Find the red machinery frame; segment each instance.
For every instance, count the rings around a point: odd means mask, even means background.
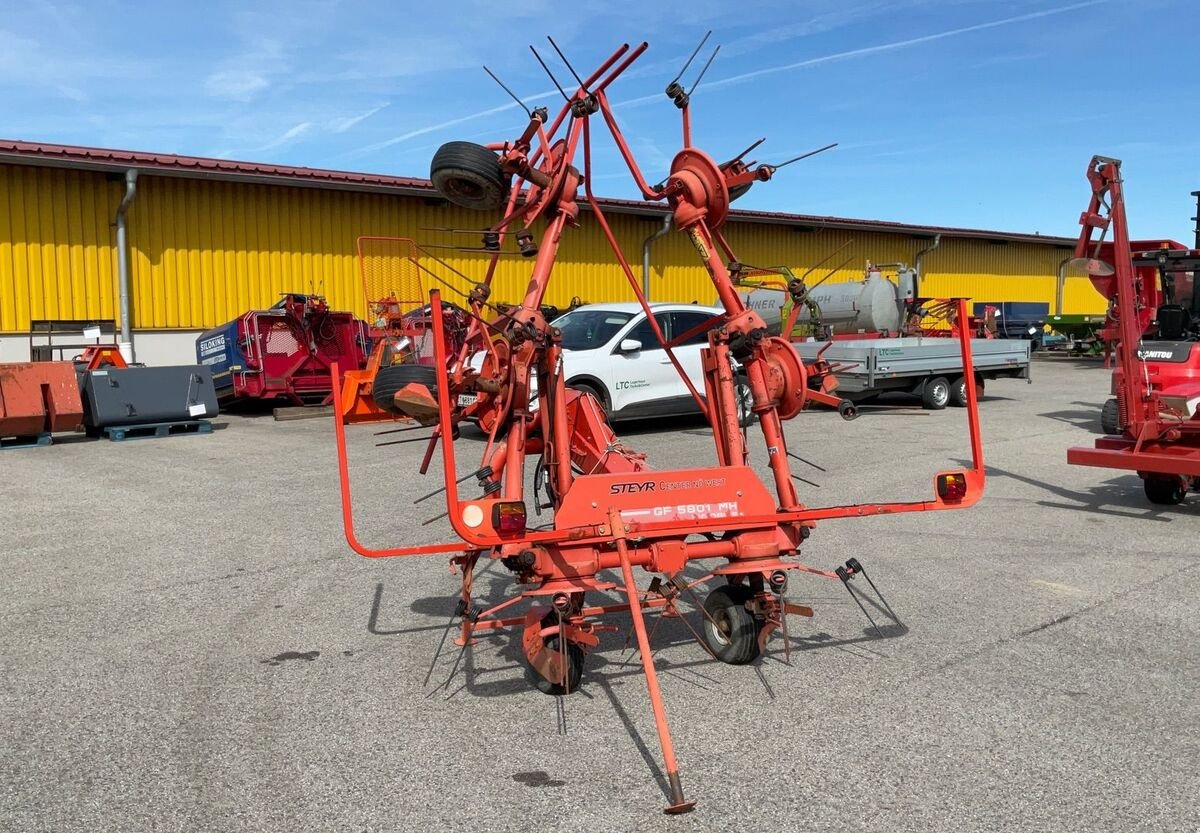
[[[1200,413],[1190,417],[1171,402],[1200,396],[1200,383],[1170,365],[1146,360],[1141,339],[1154,318],[1161,298],[1152,270],[1135,268],[1127,226],[1119,160],[1095,155],[1088,165],[1087,175],[1092,191],[1089,207],[1079,218],[1082,228],[1075,252],[1076,260],[1086,269],[1097,288],[1113,301],[1104,335],[1115,340],[1116,368],[1113,379],[1123,434],[1098,438],[1094,448],[1078,447],[1067,450],[1069,464],[1135,471],[1146,481],[1156,478],[1200,479]],[[1112,233],[1111,245],[1101,243],[1107,231]],[[1111,265],[1097,257],[1111,252]],[[1099,241],[1091,239],[1096,230],[1101,232]],[[1193,366],[1198,346],[1192,345]],[[1182,377],[1172,381],[1172,374]]]
[[[663,185],[649,187],[619,129],[605,90],[648,46],[619,48],[574,91],[548,128],[546,111],[534,111],[525,132],[516,141],[489,145],[505,174],[515,179],[502,220],[486,231],[501,242],[513,224],[523,253],[537,256],[522,304],[489,323],[482,319],[498,254],[468,299],[477,318],[472,341],[454,362],[442,335],[440,291],[431,292],[435,346],[437,421],[426,457],[426,467],[440,438],[447,516],[459,541],[379,550],[365,546],[355,532],[341,403],[334,407],[344,529],[354,552],[372,558],[444,553],[462,573],[458,643],[466,648],[475,632],[518,627],[530,667],[559,693],[566,693],[582,652],[598,645],[596,616],[629,610],[640,653],[669,784],[668,813],[687,812],[693,805],[684,796],[643,616],[648,607],[674,614],[680,595],[713,580],[729,582],[753,618],[759,653],[774,630],[782,629],[787,652],[786,614],[812,615],[811,609],[787,602],[788,571],[796,570],[847,583],[863,570],[855,558],[832,572],[808,566],[795,559],[818,520],[964,508],[978,502],[986,482],[973,373],[966,372],[971,466],[937,473],[930,499],[808,508],[797,498],[781,421],[798,415],[808,395],[804,366],[786,339],[767,336],[764,322],[739,299],[724,257],[737,261],[720,228],[729,213],[729,190],[772,178],[774,165],[750,166],[737,159],[721,165],[692,145],[687,93],[675,82],[666,90],[682,113],[683,144]],[[568,395],[560,369],[559,335],[539,312],[563,232],[577,223],[579,186],[643,309],[649,306],[592,190],[590,116],[600,114],[641,192],[648,199],[669,202],[676,227],[687,234],[709,272],[726,315],[710,332],[704,355],[705,395],[687,385],[713,429],[717,465],[706,468],[651,472],[615,444],[610,432],[594,445],[596,465],[582,468],[576,443],[573,453],[570,403],[593,403],[591,396]],[[770,464],[773,494],[749,465],[749,450],[736,413],[732,356],[747,373]],[[474,416],[489,434],[481,466],[473,473],[485,493],[478,499],[462,498],[455,446],[457,422]],[[482,555],[501,561],[527,590],[484,611],[472,600],[472,569]],[[551,528],[526,529],[526,495],[526,458],[540,453],[552,510]],[[696,581],[685,582],[679,573],[691,560],[725,559]],[[621,605],[587,605],[585,594],[610,589],[626,595]],[[663,575],[641,590],[635,582],[634,566]],[[965,369],[972,367],[969,332],[959,334]],[[489,351],[483,370],[465,360],[470,350]],[[522,600],[537,602],[525,615],[500,616]],[[456,398],[465,391],[479,394],[475,404],[461,409]],[[529,409],[531,380],[536,373],[539,408]],[[538,242],[531,226],[542,216],[547,222]],[[605,570],[620,571],[616,582],[600,577]],[[582,146],[583,171],[572,164]],[[687,382],[667,343],[667,355]]]

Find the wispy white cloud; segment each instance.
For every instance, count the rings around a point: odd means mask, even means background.
[[[397,136],[358,149],[350,155],[360,155],[376,152],[420,136],[510,110],[519,107],[514,101],[509,103],[438,123],[411,130]],[[526,102],[534,102],[559,95],[557,89],[528,96],[522,96],[522,100]]]
[[[707,88],[722,87],[740,83],[767,75],[781,73],[816,65],[900,49],[972,33],[1048,17],[1106,3],[1110,0],[1086,0],[1076,3],[1037,11],[907,39],[869,46],[804,60],[760,69],[706,83]]]
[[[312,130],[313,126],[312,122],[305,121],[295,125],[276,138],[262,145],[255,149],[256,152],[271,150],[287,144],[291,142]]]
[[[206,93],[212,97],[242,102],[248,102],[259,92],[267,88],[270,84],[262,75],[252,71],[228,69],[214,72],[207,77],[204,84]]]
[[[1103,4],[1110,0],[1086,0],[1072,4],[1056,7],[916,37],[873,45],[759,69],[724,78],[705,82],[704,87],[710,90],[734,85],[765,76],[788,72],[813,66],[897,50],[959,36],[1043,18]],[[626,107],[635,106],[662,99],[661,93],[634,98],[620,102],[619,106]]]
[[[335,119],[329,125],[330,132],[337,134],[344,133],[365,120],[375,115],[390,105],[385,102],[362,113],[352,116]]]

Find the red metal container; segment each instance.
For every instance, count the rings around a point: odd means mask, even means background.
[[[0,363],[0,437],[30,437],[49,432],[68,432],[82,430],[83,412],[78,384],[73,364],[69,362]]]

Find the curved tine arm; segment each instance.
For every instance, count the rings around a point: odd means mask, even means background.
[[[640,191],[645,199],[654,200],[664,199],[664,193],[654,190],[648,185],[627,144],[611,110],[606,94],[602,91],[596,94],[596,99],[607,126]],[[590,190],[590,177],[584,183]]]

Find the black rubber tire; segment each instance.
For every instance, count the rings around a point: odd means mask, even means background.
[[[949,405],[956,407],[966,407],[967,403],[967,396],[965,376],[958,376],[951,384],[950,390]]]
[[[755,182],[751,182],[732,187],[728,189],[729,193],[729,202],[731,203],[742,197],[750,190],[754,183]]]
[[[1148,476],[1143,481],[1144,491],[1147,498],[1151,503],[1158,505],[1177,505],[1182,503],[1186,497],[1187,489],[1182,478],[1174,476]]]
[[[739,373],[735,378],[734,382],[735,402],[735,407],[737,411],[739,428],[747,428],[755,422],[756,415],[752,409],[753,405],[753,395],[746,376]]]
[[[854,402],[844,399],[839,402],[837,410],[840,416],[847,421],[854,420],[859,416],[859,412]]]
[[[941,410],[945,408],[949,401],[951,393],[950,385],[946,377],[934,377],[927,380],[922,388],[921,395],[923,407],[929,410]]]
[[[453,204],[475,210],[498,210],[503,207],[508,196],[509,180],[501,168],[497,155],[483,146],[469,142],[456,141],[443,144],[434,155],[431,165],[430,177],[436,190]]]
[[[566,654],[568,662],[567,677],[567,683],[565,687],[561,682],[551,682],[547,680],[530,666],[526,663],[526,675],[531,684],[539,691],[545,694],[555,696],[573,693],[579,690],[584,662],[584,652],[578,644],[568,641]],[[558,648],[560,636],[555,635],[547,638],[545,644],[553,650]]]
[[[377,372],[372,385],[372,396],[376,405],[384,411],[395,412],[394,399],[396,393],[411,382],[425,385],[433,396],[437,397],[437,373],[434,367],[425,365],[400,364],[380,367]]]
[[[705,614],[703,632],[705,642],[717,659],[730,665],[742,665],[750,663],[759,656],[758,635],[761,623],[745,606],[753,594],[750,588],[744,585],[727,585],[710,591],[704,603]]]
[[[1119,408],[1117,398],[1110,398],[1103,404],[1100,414],[1100,424],[1102,432],[1106,435],[1117,435],[1122,433],[1119,418]]]
[[[597,385],[591,382],[583,381],[569,381],[566,386],[591,395],[600,405],[606,417],[608,416],[610,409],[610,405],[606,395]]]

